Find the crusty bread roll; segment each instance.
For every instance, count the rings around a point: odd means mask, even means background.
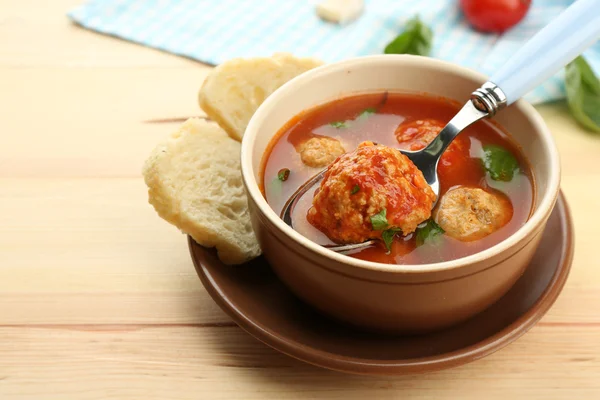
[[[211,119],[215,121],[234,139],[241,141],[243,134],[250,119],[261,103],[278,88],[288,81],[306,71],[319,66],[323,62],[310,58],[298,58],[286,53],[276,53],[272,57],[241,59],[243,58],[233,59],[218,66],[208,74],[199,92],[199,105]]]
[[[191,236],[198,243],[207,247],[216,247],[220,259],[227,264],[240,264],[260,255],[260,249],[250,223],[246,196],[243,186],[240,165],[240,143],[232,139],[218,125],[196,118],[190,118],[164,142],[156,147],[144,165],[143,174],[148,187],[149,201],[161,217]]]

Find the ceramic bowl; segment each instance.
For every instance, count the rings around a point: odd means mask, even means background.
[[[381,55],[356,58],[319,67],[293,79],[274,92],[258,109],[249,123],[242,142],[241,161],[244,184],[247,191],[252,224],[266,258],[277,275],[297,296],[329,316],[369,330],[406,334],[429,332],[461,322],[486,309],[506,293],[523,273],[539,244],[542,232],[558,196],[560,180],[560,161],[552,136],[541,117],[531,105],[521,100],[496,115],[494,119],[504,127],[521,147],[532,166],[536,187],[534,210],[529,220],[510,237],[490,248],[463,258],[432,264],[410,265],[391,265],[365,261],[333,252],[309,240],[285,224],[267,203],[259,187],[262,160],[271,140],[286,122],[304,110],[349,94],[380,91],[421,92],[442,96],[466,102],[471,92],[487,80],[485,76],[471,70],[435,59],[402,55]]]

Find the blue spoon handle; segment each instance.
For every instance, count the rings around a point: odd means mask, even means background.
[[[490,81],[498,86],[506,96],[508,106],[513,103],[557,72],[600,38],[600,0],[577,0],[555,19],[541,30],[518,51],[491,77]]]

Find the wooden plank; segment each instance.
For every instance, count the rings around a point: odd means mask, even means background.
[[[493,356],[459,368],[426,375],[394,378],[351,376],[312,367],[280,354],[249,337],[237,327],[130,327],[98,328],[97,327],[0,328],[0,355],[0,392],[7,398],[34,398],[38,400],[76,398],[80,400],[114,398],[121,399],[230,399],[289,399],[304,398],[327,399],[397,399],[503,399],[510,398],[547,399],[592,399],[600,397],[600,357],[599,327],[538,327],[531,333]]]
[[[126,177],[139,176],[142,163],[154,146],[177,127],[177,123],[150,123],[156,119],[181,118],[202,115],[196,100],[198,90],[207,71],[203,66],[194,68],[144,69],[119,68],[51,69],[38,70],[20,69],[0,69],[3,79],[0,112],[5,134],[0,135],[0,177],[69,177],[109,176]]]
[[[69,69],[95,67],[117,67],[146,68],[175,67],[185,65],[194,66],[196,62],[157,50],[143,47],[120,39],[98,34],[84,29],[71,22],[67,16],[67,12],[81,4],[82,0],[52,0],[51,2],[35,0],[1,0],[0,5],[0,50],[0,66],[12,68],[33,68],[38,69],[63,67]]]

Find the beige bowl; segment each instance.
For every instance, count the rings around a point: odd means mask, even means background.
[[[285,123],[301,111],[351,93],[375,91],[414,91],[430,93],[466,102],[471,92],[486,81],[486,77],[473,71],[435,59],[411,56],[387,55],[362,57],[323,66],[305,73],[282,86],[261,105],[249,123],[242,142],[241,160],[244,183],[249,196],[249,205],[254,228],[265,256],[280,279],[297,295],[316,308],[333,317],[368,329],[398,333],[419,333],[446,327],[464,320],[484,310],[507,292],[522,274],[538,246],[542,231],[558,197],[560,178],[559,156],[551,135],[543,120],[531,105],[521,100],[498,114],[495,119],[511,133],[531,163],[536,183],[535,211],[525,225],[507,239],[482,252],[456,260],[432,264],[412,265],[389,265],[360,260],[333,252],[312,242],[285,224],[267,203],[259,188],[262,158],[271,139]]]

